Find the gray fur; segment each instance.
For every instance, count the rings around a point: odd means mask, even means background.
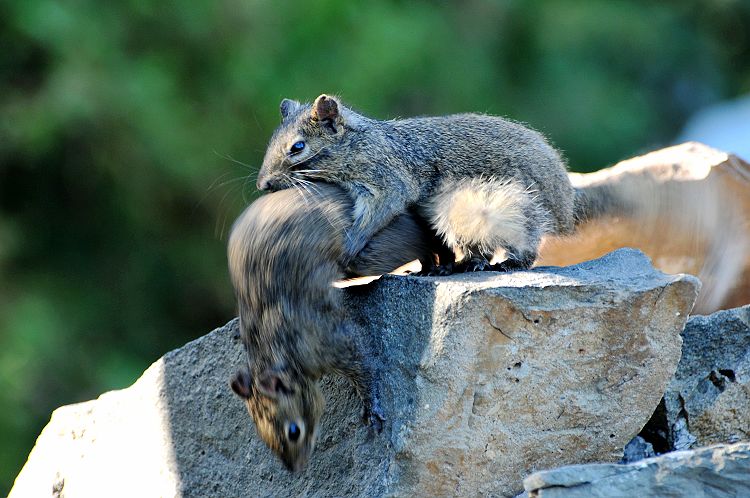
[[[603,184],[605,185],[593,185],[589,186],[585,189],[576,189],[575,210],[575,221],[576,225],[608,215],[632,215],[637,207],[636,203],[622,195],[615,186]]]
[[[273,134],[258,177],[258,187],[267,190],[278,190],[294,186],[296,182],[318,180],[341,185],[354,200],[354,222],[348,231],[344,257],[350,258],[357,254],[373,236],[398,214],[412,207],[424,214],[434,230],[443,232],[443,241],[454,241],[452,249],[466,261],[475,256],[487,258],[487,245],[499,243],[520,267],[529,266],[536,259],[539,241],[545,233],[566,234],[574,229],[574,190],[569,181],[564,163],[558,153],[540,134],[521,125],[498,117],[471,114],[379,121],[359,114],[344,106],[334,97],[322,95],[312,104],[288,105],[281,125]],[[503,228],[529,231],[512,239],[528,241],[521,248],[503,241],[500,236],[474,237],[464,232],[460,234],[447,233],[437,220],[441,213],[432,200],[438,193],[449,192],[466,180],[481,178],[499,182],[516,182],[522,189],[518,202],[524,205],[525,223]],[[292,154],[290,146],[299,141],[305,142],[305,151]]]
[[[363,401],[365,421],[378,425],[383,421],[378,400],[376,373],[365,337],[344,315],[341,290],[331,285],[344,275],[342,262],[345,230],[350,227],[352,203],[346,194],[333,185],[309,184],[308,190],[291,189],[264,196],[248,207],[233,226],[228,245],[229,270],[238,303],[241,335],[247,352],[248,364],[235,375],[231,382],[232,389],[245,400],[259,435],[292,471],[304,467],[314,447],[317,428],[325,404],[316,381],[325,373],[334,372],[347,376],[353,383]],[[348,274],[361,275],[389,271],[414,259],[424,258],[429,237],[408,212],[380,231],[350,266]],[[290,440],[289,429],[291,422],[302,430],[298,440]]]

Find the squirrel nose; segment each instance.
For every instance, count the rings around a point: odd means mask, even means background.
[[[258,178],[257,182],[257,186],[258,190],[262,191],[266,191],[271,189],[271,182],[266,178]]]
[[[257,186],[260,191],[274,192],[283,189],[284,185],[280,178],[272,176],[270,177],[259,178],[257,182]]]

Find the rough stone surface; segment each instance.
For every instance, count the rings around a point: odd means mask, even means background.
[[[648,442],[641,436],[636,436],[625,446],[624,450],[623,457],[620,463],[632,463],[647,458],[655,456],[655,452],[652,444]]]
[[[690,316],[682,335],[683,341],[683,352],[674,378],[671,382],[658,409],[644,431],[644,436],[653,442],[658,452],[686,449],[695,444],[702,446],[713,444],[750,440],[750,305],[740,308],[718,312],[707,316]]]
[[[628,498],[637,497],[734,498],[750,496],[750,441],[731,445],[721,445],[693,450],[670,453],[627,465],[602,464],[574,465],[535,473],[524,480],[524,497],[553,498]]]
[[[621,162],[613,167],[588,174],[570,174],[572,184],[595,196],[601,194],[627,207],[626,211],[582,224],[574,237],[545,239],[538,264],[568,265],[595,258],[621,247],[635,247],[646,253],[657,268],[668,273],[689,273],[699,277],[703,285],[694,312],[705,314],[750,303],[750,164],[735,156],[692,141]]]
[[[388,418],[383,434],[375,435],[359,424],[359,402],[346,381],[336,378],[323,381],[328,405],[316,450],[306,471],[290,475],[256,436],[243,404],[231,394],[226,381],[243,359],[235,321],[161,358],[131,388],[106,394],[95,401],[59,408],[41,435],[11,493],[12,498],[49,495],[54,488],[69,497],[106,496],[500,496],[521,492],[523,478],[533,471],[569,463],[618,460],[624,446],[648,420],[673,374],[680,356],[680,332],[700,286],[695,277],[666,275],[654,270],[641,252],[627,249],[569,268],[543,268],[507,274],[489,273],[438,278],[386,277],[368,286],[346,289],[351,311],[380,345],[383,407]]]

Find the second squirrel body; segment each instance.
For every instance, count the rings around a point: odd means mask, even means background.
[[[334,186],[309,184],[306,190],[291,189],[262,197],[249,206],[233,225],[228,245],[229,270],[238,304],[241,337],[247,353],[247,366],[240,369],[231,381],[231,387],[245,401],[260,436],[290,470],[299,470],[304,467],[314,446],[318,423],[325,403],[316,381],[325,373],[340,373],[351,380],[363,402],[366,421],[379,426],[384,418],[379,406],[375,369],[366,336],[345,315],[342,302],[342,290],[333,287],[333,282],[343,276],[344,231],[351,225],[351,202],[346,194]],[[356,260],[350,261],[349,272],[362,275],[386,273],[411,260],[425,257],[427,236],[423,235],[423,229],[409,214],[397,218],[374,237]]]
[[[455,270],[466,271],[489,269],[489,262],[497,250],[505,249],[506,259],[497,269],[527,268],[535,262],[541,237],[546,234],[567,234],[573,230],[575,193],[560,155],[540,134],[521,125],[497,117],[473,114],[381,121],[362,116],[342,105],[333,97],[322,95],[312,105],[286,100],[281,103],[282,123],[271,138],[258,179],[258,188],[266,190],[279,190],[309,181],[323,181],[339,185],[349,193],[354,203],[354,221],[347,233],[345,258],[353,258],[378,231],[397,215],[411,208],[420,213],[458,260]]]

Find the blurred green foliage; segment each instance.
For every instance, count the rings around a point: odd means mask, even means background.
[[[308,100],[323,92],[335,92],[359,110],[380,118],[473,111],[511,116],[545,132],[567,155],[573,170],[589,171],[670,141],[690,113],[709,103],[750,91],[750,3],[745,0],[689,0],[668,2],[527,0],[446,2],[408,1],[197,0],[100,2],[92,0],[5,0],[0,5],[0,349],[0,493],[7,490],[53,408],[129,385],[155,358],[233,317],[234,306],[225,267],[224,240],[229,224],[254,193],[254,177],[270,133],[278,121],[278,103],[284,96]]]

